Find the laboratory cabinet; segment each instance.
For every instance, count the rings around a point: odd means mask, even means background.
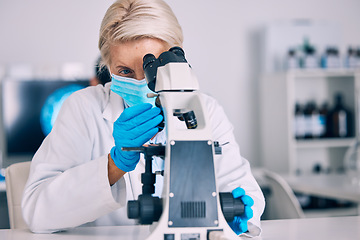
[[[340,172],[344,170],[344,156],[348,148],[353,144],[358,133],[358,108],[359,106],[357,94],[359,90],[360,78],[360,71],[345,69],[339,69],[327,70],[321,69],[303,70],[299,69],[285,72],[264,75],[261,79],[260,88],[260,101],[261,155],[263,166],[280,173],[295,174],[307,174],[317,172]],[[338,95],[342,96],[343,103],[348,112],[347,131],[346,135],[336,137],[327,135],[319,135],[308,138],[297,138],[296,132],[295,119],[296,106],[299,104],[305,105],[306,103],[313,102],[319,107],[326,103],[330,111],[334,107],[336,99]]]

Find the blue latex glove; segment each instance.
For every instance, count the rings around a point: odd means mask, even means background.
[[[164,119],[160,113],[160,108],[154,107],[153,109],[151,103],[143,103],[132,107],[126,108],[120,116],[114,123],[113,134],[115,145],[111,150],[111,157],[118,168],[126,172],[134,170],[140,158],[140,153],[136,152],[124,151],[121,150],[122,147],[140,147],[154,136],[158,131],[157,125]]]
[[[232,191],[232,194],[234,198],[241,198],[241,199],[245,206],[244,210],[244,214],[240,216],[235,216],[233,221],[229,223],[228,223],[234,232],[238,235],[247,231],[248,230],[247,221],[253,217],[253,210],[250,208],[252,207],[254,203],[253,199],[249,196],[245,194],[245,190],[239,187]]]

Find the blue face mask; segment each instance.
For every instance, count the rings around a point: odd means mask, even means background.
[[[147,95],[149,93],[154,93],[148,88],[147,83],[145,79],[141,80],[138,80],[130,78],[120,76],[113,74],[111,74],[112,78],[112,81],[110,89],[114,92],[122,97],[127,105],[130,107],[138,104],[145,103],[151,103],[154,107],[155,105],[155,98],[148,98]]]

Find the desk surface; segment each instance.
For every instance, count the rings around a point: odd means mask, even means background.
[[[294,191],[300,192],[317,196],[347,200],[356,202],[360,202],[360,187],[355,185],[351,185],[349,178],[344,174],[320,174],[318,175],[302,175],[298,176],[294,175],[282,175],[289,184]]]
[[[347,240],[360,239],[360,216],[354,217],[319,218],[303,219],[262,221],[263,232],[261,237],[252,238],[255,240],[340,240]],[[66,240],[101,240],[144,240],[149,233],[147,226],[119,226],[117,227],[85,227],[77,228],[64,232],[52,234],[33,234],[26,230],[0,230],[0,240]]]

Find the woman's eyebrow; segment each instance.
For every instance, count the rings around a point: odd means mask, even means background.
[[[114,68],[118,69],[122,69],[120,68],[127,69],[133,70],[131,68],[124,65],[118,65]]]

